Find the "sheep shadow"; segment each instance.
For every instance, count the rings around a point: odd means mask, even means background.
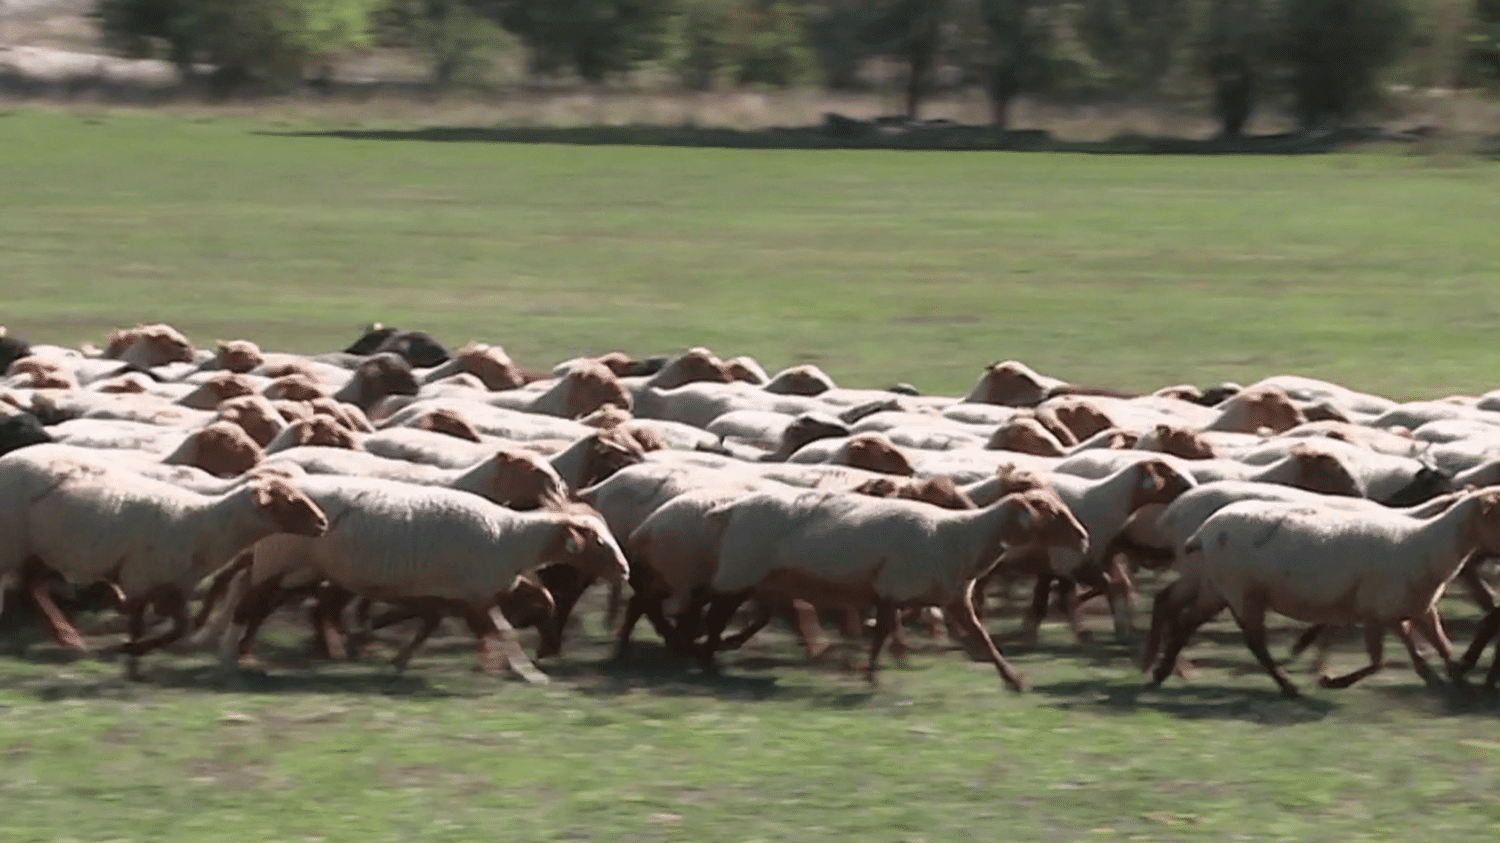
[[[1338,703],[1319,697],[1304,697],[1294,700],[1284,699],[1275,688],[1248,688],[1194,684],[1150,688],[1142,682],[1111,682],[1088,678],[1033,686],[1033,693],[1056,700],[1046,705],[1065,711],[1083,711],[1128,716],[1146,710],[1185,720],[1239,720],[1271,725],[1291,725],[1320,721],[1341,707]]]

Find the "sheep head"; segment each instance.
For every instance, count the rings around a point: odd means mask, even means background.
[[[168,325],[154,324],[111,332],[106,337],[106,346],[102,356],[107,358],[124,360],[146,368],[164,365],[175,362],[193,362],[195,358],[192,346],[180,332]]]
[[[1305,443],[1297,443],[1289,452],[1287,456],[1298,464],[1298,478],[1293,486],[1322,494],[1355,497],[1362,497],[1364,493],[1363,485],[1346,462],[1339,455],[1320,450]]]
[[[752,358],[745,356],[740,356],[725,362],[725,367],[732,380],[762,386],[769,382],[770,378],[761,366]]]
[[[1500,489],[1486,489],[1471,494],[1476,503],[1476,514],[1468,529],[1460,531],[1459,540],[1460,550],[1476,547],[1492,555],[1500,552]]]
[[[287,433],[298,446],[320,446],[355,450],[359,450],[359,444],[353,432],[329,416],[316,415],[309,419],[293,422],[288,429]]]
[[[355,371],[354,378],[361,380],[361,393],[370,404],[388,395],[417,395],[420,387],[413,373],[411,364],[400,355],[390,352],[379,352],[361,362]]]
[[[695,347],[666,364],[661,370],[650,377],[649,384],[659,389],[670,389],[694,382],[705,382],[728,383],[734,380],[726,365],[709,350],[701,347]]]
[[[1085,528],[1057,495],[1050,491],[1033,490],[1015,493],[1000,500],[1014,504],[1014,513],[1001,527],[999,535],[1001,547],[1041,546],[1075,551],[1080,554],[1086,553],[1089,546],[1089,538]],[[1000,548],[994,548],[990,558],[998,558]]]
[[[563,414],[569,419],[576,419],[589,414],[608,404],[613,404],[628,411],[632,405],[630,394],[612,371],[601,364],[586,361],[568,372],[561,380],[559,387],[564,390]]]
[[[809,443],[819,439],[846,436],[850,436],[852,432],[849,426],[838,419],[824,413],[811,412],[798,415],[784,430],[779,445],[778,451],[783,454],[790,455]]]
[[[623,583],[630,568],[620,548],[600,516],[569,512],[561,515],[558,533],[555,542],[544,559],[566,565],[613,583]]]
[[[217,367],[233,373],[246,373],[264,363],[264,358],[258,346],[253,342],[242,340],[227,341],[219,340],[214,360]]]
[[[515,580],[511,589],[496,596],[496,605],[515,629],[534,627],[542,634],[544,650],[549,640],[549,631],[560,637],[560,630],[552,624],[556,610],[556,603],[551,593],[544,585],[527,575],[522,575]],[[539,649],[538,658],[542,657]]]
[[[323,536],[330,526],[327,516],[313,500],[290,482],[273,476],[261,476],[246,483],[256,507],[268,515],[278,532],[309,537]]]
[[[885,436],[875,433],[866,433],[851,437],[846,444],[843,463],[848,466],[883,473],[909,477],[915,474],[915,469],[906,455]]]
[[[262,392],[263,396],[274,401],[308,401],[328,395],[323,385],[312,377],[303,373],[293,373],[278,376],[267,385]]]
[[[259,446],[268,445],[285,424],[279,422],[280,417],[277,408],[261,396],[248,395],[229,399],[219,404],[217,410],[219,419],[240,426]]]
[[[180,452],[184,464],[199,468],[217,477],[226,478],[239,476],[259,464],[264,457],[264,450],[239,426],[223,421],[215,421],[191,433]]]
[[[1067,453],[1063,445],[1036,418],[1022,417],[1015,417],[999,427],[986,443],[985,448],[991,450],[1003,450],[1042,456],[1061,456]]]
[[[567,501],[567,488],[551,465],[536,455],[522,450],[500,449],[490,459],[492,470],[485,496],[493,502],[517,510],[529,510],[541,508],[555,508]]]
[[[1112,418],[1095,403],[1081,398],[1069,397],[1047,402],[1038,408],[1038,416],[1045,423],[1054,419],[1056,424],[1048,424],[1048,429],[1056,433],[1058,425],[1067,430],[1075,439],[1070,443],[1065,436],[1059,436],[1060,441],[1069,446],[1107,429],[1117,426]]]
[[[486,388],[492,391],[510,390],[520,387],[525,381],[518,369],[501,347],[475,343],[462,347],[455,356],[460,371],[471,374],[478,378]]]
[[[439,433],[476,443],[481,442],[482,438],[475,427],[459,411],[449,408],[440,408],[424,414],[418,419],[416,426],[420,429]]]
[[[1047,398],[1052,387],[1060,382],[1050,378],[1045,378],[1020,362],[1014,361],[992,362],[966,400],[973,402],[1019,407],[1035,406]]]
[[[603,429],[616,427],[632,419],[631,413],[613,404],[607,404],[594,412],[582,417],[577,421],[588,426]]]
[[[808,396],[816,396],[836,387],[832,379],[818,367],[811,365],[800,365],[781,371],[762,388],[766,391],[777,394]]]
[[[1213,446],[1199,433],[1190,429],[1166,424],[1157,424],[1152,433],[1153,444],[1157,447],[1151,449],[1184,459],[1211,459],[1217,456]]]
[[[1133,487],[1128,511],[1134,512],[1144,506],[1169,503],[1195,485],[1193,478],[1182,473],[1164,460],[1154,458],[1145,460],[1123,471],[1133,472],[1137,479]]]

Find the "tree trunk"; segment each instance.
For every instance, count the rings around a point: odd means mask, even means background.
[[[1232,53],[1215,57],[1211,69],[1215,90],[1215,111],[1221,126],[1220,136],[1224,138],[1240,138],[1253,111],[1254,101],[1253,75],[1248,62],[1242,54]]]

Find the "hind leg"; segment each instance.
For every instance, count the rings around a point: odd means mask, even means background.
[[[1343,689],[1384,669],[1383,644],[1385,626],[1376,621],[1368,619],[1364,625],[1364,638],[1370,663],[1364,667],[1339,676],[1323,676],[1320,681],[1321,687],[1333,689]],[[1398,634],[1403,631],[1398,628]]]

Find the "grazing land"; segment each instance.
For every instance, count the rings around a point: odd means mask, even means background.
[[[1494,327],[1500,314],[1500,167],[1378,152],[1297,158],[1188,158],[992,153],[749,151],[356,140],[288,135],[321,127],[104,112],[76,114],[14,110],[0,118],[0,235],[6,271],[1,323],[34,341],[75,344],[134,321],[169,321],[200,343],[245,337],[270,349],[329,350],[348,342],[368,320],[428,330],[450,343],[488,339],[530,365],[617,348],[644,355],[699,344],[778,367],[812,361],[851,387],[910,381],[929,393],[966,391],[985,362],[1011,357],[1068,380],[1134,389],[1299,372],[1402,398],[1495,388]],[[1479,838],[1500,821],[1497,704],[1476,690],[1423,687],[1397,656],[1388,671],[1346,692],[1321,691],[1304,675],[1305,701],[1282,701],[1227,622],[1210,626],[1189,649],[1199,673],[1147,692],[1126,646],[1107,644],[1108,617],[1091,618],[1095,641],[1076,644],[1062,623],[1044,625],[1040,644],[1007,648],[1036,685],[1026,696],[1003,691],[992,667],[915,633],[910,669],[888,669],[878,690],[824,662],[807,666],[787,634],[775,630],[723,659],[725,676],[709,680],[662,652],[645,631],[632,664],[612,665],[594,600],[544,688],[477,675],[464,636],[437,636],[400,676],[383,664],[395,634],[360,661],[336,666],[310,659],[302,627],[277,621],[245,690],[220,687],[209,654],[182,652],[147,657],[147,683],[125,683],[110,660],[73,660],[25,629],[0,634],[0,840],[688,840],[859,839],[872,841]],[[1473,633],[1473,609],[1457,597],[1445,609],[1460,647]],[[1363,663],[1350,634],[1336,666]],[[1014,630],[1015,613],[1003,613],[991,629]]]

